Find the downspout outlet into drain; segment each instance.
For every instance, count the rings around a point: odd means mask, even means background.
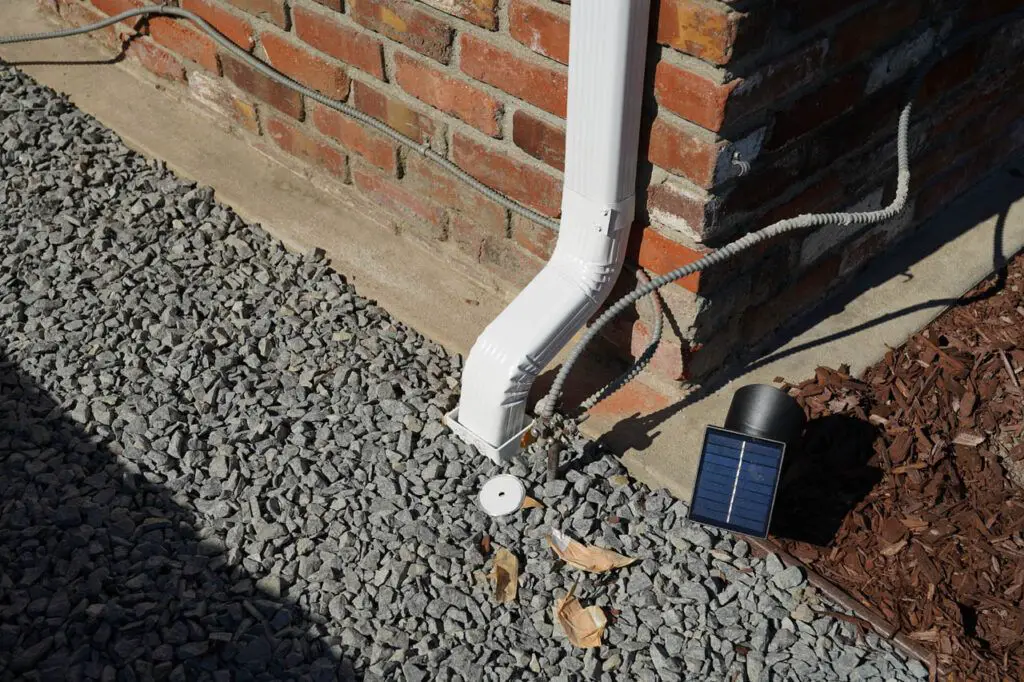
[[[461,398],[458,408],[445,417],[455,434],[495,462],[503,463],[520,451],[530,425],[526,412],[527,395],[540,372],[588,321],[611,291],[622,266],[634,211],[639,136],[649,17],[649,0],[587,0],[571,4],[571,22],[565,176],[558,241],[551,260],[525,289],[481,334],[468,356],[462,378]]]

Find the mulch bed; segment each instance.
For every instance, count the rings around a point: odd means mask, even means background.
[[[1020,680],[1024,675],[1024,396],[1024,259],[1017,257],[1005,271],[972,291],[964,300],[856,380],[846,369],[819,369],[813,379],[784,387],[801,402],[810,420],[803,448],[790,460],[777,504],[772,536],[786,551],[881,614],[902,632],[933,653],[946,680]]]

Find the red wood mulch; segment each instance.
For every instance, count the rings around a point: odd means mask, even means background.
[[[1008,267],[1006,276],[985,282],[914,338],[856,380],[845,370],[819,369],[812,380],[784,387],[801,402],[811,420],[802,454],[797,452],[776,505],[775,539],[786,550],[866,604],[871,605],[909,637],[933,652],[948,680],[1024,680],[1024,391],[1024,259],[1017,257]]]

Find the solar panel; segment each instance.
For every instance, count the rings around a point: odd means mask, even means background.
[[[706,432],[689,514],[690,520],[758,537],[767,535],[785,449],[784,443],[749,436],[709,425]]]

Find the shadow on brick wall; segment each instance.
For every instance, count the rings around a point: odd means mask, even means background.
[[[996,295],[1005,284],[1007,258],[1015,254],[1005,254],[1004,235],[1010,207],[1024,196],[1024,157],[997,172],[995,176],[972,191],[912,233],[845,286],[841,287],[813,311],[797,317],[767,341],[727,363],[684,399],[659,411],[622,420],[601,440],[617,452],[630,448],[642,451],[649,447],[660,426],[683,409],[700,401],[748,374],[783,358],[837,341],[911,314],[927,311],[937,316],[947,308],[964,305]],[[909,277],[909,268],[993,216],[997,217],[992,249],[992,272],[997,274],[995,285],[972,297],[934,299],[910,306],[900,306],[898,301],[892,301],[891,309],[871,319],[819,338],[793,345],[788,344],[827,318],[840,314],[862,293],[900,276]],[[783,377],[797,383],[807,377]],[[834,357],[834,366],[844,362],[846,358]],[[816,367],[807,366],[807,376],[811,375]]]
[[[936,0],[928,2],[815,2],[788,0],[775,3],[739,3],[733,7],[749,14],[744,24],[758,26],[756,40],[747,47],[738,44],[724,79],[740,85],[729,95],[718,135],[726,150],[759,131],[763,133],[746,174],[720,173],[708,187],[714,210],[695,212],[677,196],[671,205],[644,192],[652,175],[641,173],[638,214],[649,219],[648,201],[656,214],[670,214],[702,235],[703,244],[715,249],[743,234],[804,213],[847,210],[869,198],[866,210],[891,199],[896,176],[895,135],[898,116],[921,77],[911,131],[915,222],[922,222],[950,198],[961,193],[1013,154],[1014,144],[1006,141],[1022,111],[1015,85],[1020,79],[1020,41],[1012,27],[1024,10],[1011,3]],[[730,309],[718,319],[743,318],[737,328],[711,321],[706,339],[728,339],[728,345],[757,342],[784,321],[764,302],[785,298],[787,307],[808,308],[819,303],[821,290],[835,279],[841,265],[842,240],[809,245],[823,249],[820,260],[800,263],[807,233],[798,233],[777,241],[771,256],[759,255],[760,262],[702,272],[699,291],[711,308]],[[677,111],[665,97],[658,103],[648,84],[645,101],[644,140],[658,111]],[[852,230],[844,241],[856,239]]]
[[[172,492],[121,465],[112,448],[87,434],[41,389],[0,351],[0,679],[101,680],[349,680],[359,679],[351,664],[320,638],[321,624],[284,598],[266,593],[239,563],[228,565],[223,544],[213,535],[200,535],[194,515],[173,500]]]

